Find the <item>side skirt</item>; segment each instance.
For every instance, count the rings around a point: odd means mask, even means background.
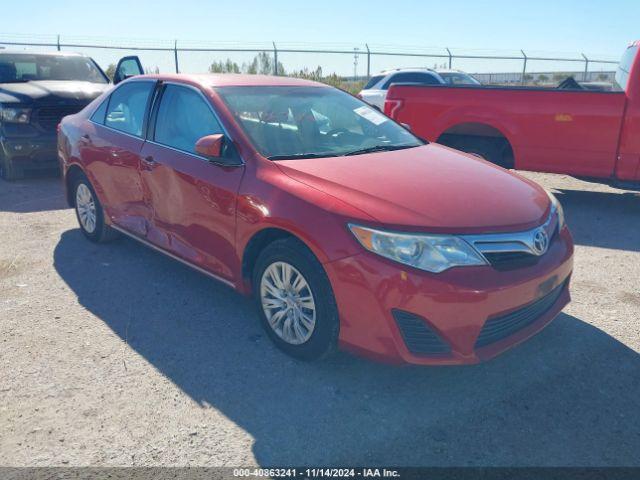
[[[199,272],[225,284],[226,285],[236,289],[236,285],[232,282],[210,272],[173,254],[121,228],[112,223],[110,227],[127,236],[143,244],[148,247],[177,261]]]

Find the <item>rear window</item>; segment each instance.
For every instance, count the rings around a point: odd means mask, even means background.
[[[370,89],[380,81],[384,78],[384,75],[378,75],[370,78],[369,80],[363,88],[364,89]]]
[[[630,72],[634,60],[638,51],[639,46],[636,45],[627,49],[623,55],[616,72],[615,79],[617,83],[621,89],[626,91],[629,79]]]

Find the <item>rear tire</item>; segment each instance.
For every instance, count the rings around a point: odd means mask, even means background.
[[[253,271],[253,282],[254,298],[262,324],[267,334],[279,349],[291,356],[306,361],[317,360],[328,356],[337,349],[339,326],[338,310],[329,280],[321,264],[308,248],[295,238],[285,238],[269,244],[259,255]]]
[[[472,135],[444,134],[438,141],[438,143],[475,155],[488,161],[504,168],[513,168],[513,155],[511,147],[505,138],[495,137],[488,137]]]
[[[73,197],[74,207],[80,228],[85,237],[91,241],[97,243],[105,243],[117,238],[118,232],[106,224],[104,220],[104,212],[93,187],[90,182],[84,174],[79,174],[75,179],[73,183]]]

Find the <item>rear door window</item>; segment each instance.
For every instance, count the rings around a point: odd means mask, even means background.
[[[111,128],[136,136],[141,137],[142,135],[145,117],[150,97],[156,82],[147,82],[135,81],[121,85],[111,94],[105,120],[105,125]]]
[[[104,125],[107,108],[109,101],[108,97],[107,99],[103,100],[99,107],[95,110],[91,117],[91,120],[96,123]]]
[[[183,151],[195,154],[195,144],[201,138],[208,135],[223,133],[223,130],[206,100],[196,91],[191,88],[175,85],[167,85],[162,95],[157,114],[154,139],[157,143]]]
[[[384,75],[378,75],[370,78],[369,80],[363,88],[364,90],[373,88],[374,86],[384,78]]]
[[[400,72],[393,75],[385,84],[383,88],[385,90],[389,88],[391,84],[398,83],[414,83],[430,85],[431,84],[440,84],[440,83],[435,76],[428,73],[416,72]]]

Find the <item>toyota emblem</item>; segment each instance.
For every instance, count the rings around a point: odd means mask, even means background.
[[[532,245],[534,253],[539,256],[544,254],[547,250],[549,241],[548,240],[548,235],[544,229],[540,228],[534,233]]]

